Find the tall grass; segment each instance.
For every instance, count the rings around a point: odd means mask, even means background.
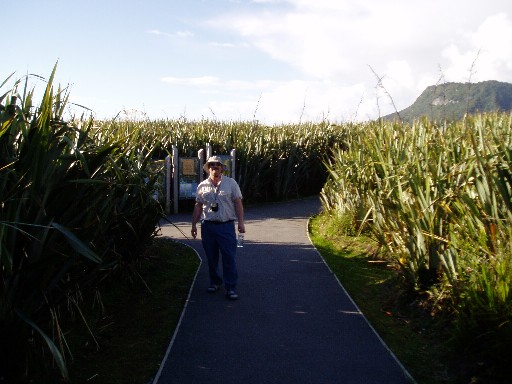
[[[136,131],[120,133],[115,137],[100,134],[94,127],[93,120],[83,117],[73,122],[64,121],[63,116],[68,96],[66,90],[53,87],[54,70],[47,83],[39,106],[33,106],[33,89],[29,89],[29,77],[18,80],[13,88],[0,96],[0,186],[1,190],[0,231],[0,371],[8,375],[6,379],[15,381],[45,370],[45,366],[57,366],[63,378],[67,378],[66,360],[71,356],[66,340],[66,333],[60,323],[63,312],[80,313],[81,292],[98,288],[99,282],[121,267],[128,266],[139,257],[141,248],[153,235],[163,211],[152,195],[157,175],[150,172],[151,148],[138,142]],[[36,356],[51,356],[51,361]],[[51,353],[39,354],[46,349]]]
[[[318,193],[327,177],[327,173],[324,162],[343,141],[344,128],[325,121],[319,124],[305,123],[297,125],[263,126],[255,122],[229,122],[206,120],[194,121],[182,120],[112,121],[97,122],[98,132],[109,132],[112,136],[117,131],[130,131],[139,126],[145,141],[159,149],[152,154],[162,159],[171,152],[172,145],[176,145],[180,156],[197,156],[198,149],[205,148],[206,144],[211,144],[214,154],[229,154],[232,148],[236,148],[237,158],[236,178],[239,183],[246,202],[255,201],[280,200]]]
[[[349,150],[336,153],[329,165],[330,177],[322,192],[325,207],[334,214],[351,218],[361,231],[369,231],[379,242],[381,246],[395,261],[412,290],[429,293],[435,303],[444,302],[443,312],[453,312],[458,318],[461,331],[472,334],[470,340],[480,340],[484,333],[488,339],[503,347],[503,340],[512,341],[512,318],[510,289],[512,284],[511,246],[512,202],[511,146],[512,116],[505,114],[486,114],[467,118],[461,122],[449,124],[438,124],[424,120],[410,125],[373,123],[353,127],[348,138]]]

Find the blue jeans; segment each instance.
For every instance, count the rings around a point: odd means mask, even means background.
[[[207,221],[203,221],[201,225],[201,230],[202,244],[208,261],[210,284],[221,285],[224,283],[226,290],[233,290],[236,288],[238,276],[235,257],[237,248],[235,228],[234,221],[223,223],[214,223]],[[218,267],[220,254],[222,255],[222,259],[223,277],[220,276]]]

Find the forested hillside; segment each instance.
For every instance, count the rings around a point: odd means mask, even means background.
[[[427,87],[412,105],[402,110],[386,116],[384,116],[384,120],[390,120],[401,119],[405,122],[412,122],[413,120],[425,117],[430,120],[442,121],[446,120],[451,121],[456,121],[462,119],[466,113],[471,114],[495,111],[506,112],[512,111],[512,84],[508,83],[491,80],[478,83],[446,83]]]

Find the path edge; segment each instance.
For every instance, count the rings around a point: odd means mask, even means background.
[[[331,274],[336,280],[338,284],[363,318],[372,331],[377,337],[380,342],[389,353],[399,366],[411,384],[418,384],[411,374],[408,371],[378,333],[355,302],[342,284],[338,277],[330,267],[320,252],[313,243],[309,232],[310,224],[312,217],[309,217],[307,223],[306,232],[310,243],[313,247],[318,255],[321,259]]]
[[[160,364],[160,366],[154,378],[151,382],[153,384],[157,384],[159,380],[166,362],[167,362],[169,356],[174,343],[176,338],[189,303],[193,288],[194,288],[198,274],[201,268],[203,262],[198,252],[191,246],[181,241],[178,241],[168,236],[164,236],[169,238],[178,243],[182,244],[187,247],[193,250],[199,260],[199,264],[189,289],[188,294],[179,319],[174,331],[173,335],[170,341],[165,354]]]

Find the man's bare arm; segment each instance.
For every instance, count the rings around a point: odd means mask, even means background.
[[[235,207],[235,211],[237,216],[238,227],[238,231],[241,233],[245,233],[244,212],[243,206],[241,197],[234,200]]]
[[[197,236],[197,222],[198,222],[202,212],[202,203],[198,202],[196,202],[194,206],[194,208],[192,216],[192,226],[191,233],[194,240]]]

